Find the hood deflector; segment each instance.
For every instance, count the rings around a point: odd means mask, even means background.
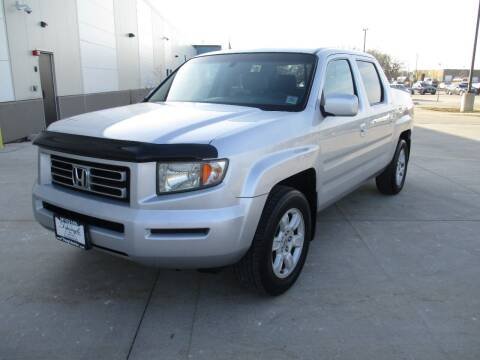
[[[94,137],[48,131],[43,131],[32,143],[44,148],[65,153],[89,157],[121,161],[134,162],[140,162],[194,160],[213,159],[218,157],[218,152],[216,148],[209,144],[158,144],[133,141]]]

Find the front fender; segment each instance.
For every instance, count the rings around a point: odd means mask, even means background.
[[[319,149],[318,145],[310,145],[291,148],[269,154],[257,160],[250,169],[245,182],[241,193],[241,197],[253,197],[266,194],[277,184],[283,180],[302,171],[315,167],[315,161],[317,157]]]

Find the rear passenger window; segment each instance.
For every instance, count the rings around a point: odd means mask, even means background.
[[[356,95],[355,87],[350,66],[347,60],[342,59],[331,61],[327,66],[325,81],[324,92],[323,94],[325,97],[332,94],[341,94]]]
[[[377,104],[383,102],[384,98],[383,89],[378,72],[374,64],[370,62],[364,61],[356,61],[367,93],[367,95],[370,105]]]

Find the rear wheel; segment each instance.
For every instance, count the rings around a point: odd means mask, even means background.
[[[401,139],[397,146],[395,154],[392,160],[382,173],[376,177],[376,184],[379,191],[384,194],[391,195],[398,194],[403,188],[405,181],[407,171],[409,156],[409,151],[407,143],[405,140]]]
[[[289,289],[296,281],[303,267],[308,251],[312,228],[309,203],[302,193],[292,188],[284,186],[277,186],[271,191],[263,212],[251,246],[246,255],[234,266],[234,270],[241,283],[249,287],[255,288],[270,295],[278,295]]]

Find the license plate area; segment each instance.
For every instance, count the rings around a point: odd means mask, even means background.
[[[67,218],[62,216],[54,215],[55,236],[57,240],[61,241],[76,247],[86,250],[90,249],[91,245],[88,238],[85,224],[73,219]]]

